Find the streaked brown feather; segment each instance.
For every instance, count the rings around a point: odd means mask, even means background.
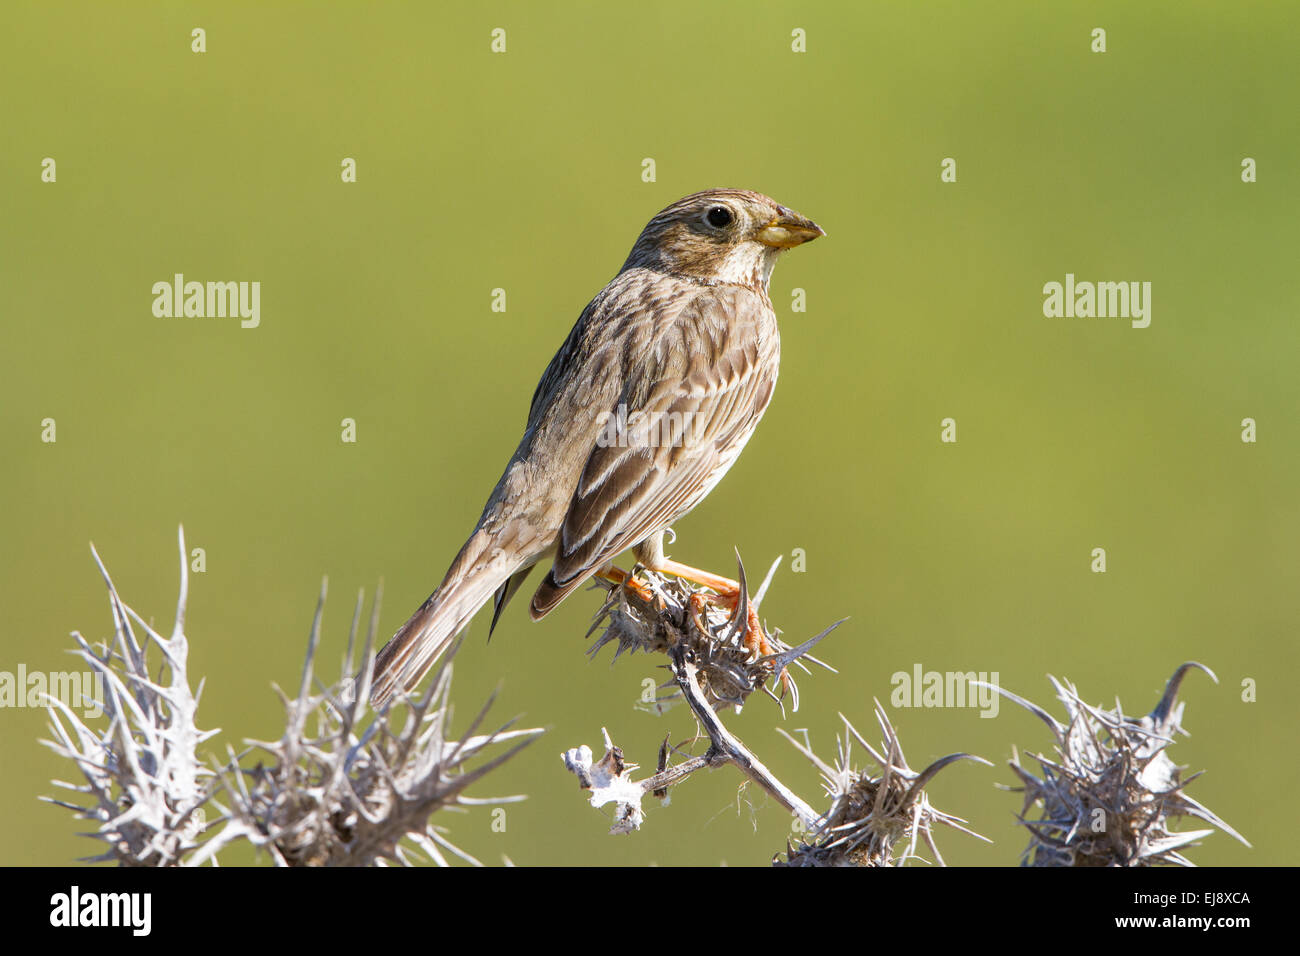
[[[677,314],[658,313],[646,318],[649,325],[660,327],[654,339],[670,347],[652,349],[653,360],[625,369],[628,376],[621,398],[630,414],[693,413],[692,431],[705,437],[693,446],[684,443],[654,444],[663,435],[656,429],[647,436],[630,435],[629,447],[595,445],[589,454],[560,531],[553,567],[530,602],[534,619],[544,616],[575,588],[621,553],[663,530],[692,509],[724,473],[757,424],[771,396],[779,361],[779,342],[774,315],[766,298],[747,289],[713,287],[688,291]]]

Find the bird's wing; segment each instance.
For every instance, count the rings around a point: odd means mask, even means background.
[[[554,565],[531,601],[531,616],[540,618],[618,554],[662,530],[697,504],[731,463],[766,408],[775,383],[777,342],[774,322],[767,303],[747,291],[713,288],[699,291],[662,321],[646,323],[646,333],[655,336],[649,348],[628,353],[648,357],[624,370],[624,384],[617,407],[609,410],[616,427],[607,428],[588,455],[557,538]]]

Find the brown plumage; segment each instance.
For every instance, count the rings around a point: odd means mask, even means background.
[[[748,440],[769,402],[779,370],[779,336],[767,286],[779,252],[824,234],[817,225],[758,193],[718,188],[689,196],[667,207],[646,225],[620,272],[586,307],[536,387],[522,440],[487,503],[477,526],[440,585],[377,656],[373,700],[381,706],[398,690],[411,691],[489,597],[497,595],[493,624],[535,563],[549,556],[554,562],[531,600],[530,615],[537,620],[629,547],[646,568],[665,569],[662,542],[665,529],[698,504],[725,473]]]

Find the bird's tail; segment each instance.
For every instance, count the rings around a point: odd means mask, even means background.
[[[440,586],[384,646],[377,655],[371,699],[376,708],[383,707],[397,691],[409,692],[419,683],[474,615],[523,563],[514,549],[502,549],[487,530],[479,528],[464,545]]]

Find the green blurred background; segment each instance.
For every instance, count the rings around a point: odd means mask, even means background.
[[[326,673],[340,655],[357,590],[384,581],[383,635],[391,634],[440,579],[518,440],[536,379],[588,299],[616,272],[645,220],[680,195],[717,184],[758,189],[818,220],[830,236],[785,257],[771,283],[784,337],[781,381],[765,420],[732,473],[678,529],[675,558],[726,572],[738,547],[752,576],[786,555],[762,614],[795,639],[852,616],[821,650],[841,673],[806,676],[797,715],[758,698],[730,723],[786,783],[820,804],[819,775],[773,728],[801,729],[830,758],[841,711],[874,741],[873,696],[887,702],[894,671],[979,670],[1058,712],[1046,674],[1070,677],[1088,700],[1147,712],[1180,661],[1202,660],[1222,681],[1189,675],[1185,737],[1171,756],[1204,775],[1190,791],[1255,842],[1253,851],[1219,833],[1189,854],[1202,865],[1293,862],[1295,642],[1300,436],[1297,425],[1297,6],[1290,4],[1151,3],[657,4],[494,3],[487,13],[434,4],[7,3],[0,6],[0,437],[0,595],[5,611],[0,671],[69,669],[69,630],[100,639],[110,632],[109,606],[87,545],[95,542],[127,603],[164,626],[175,607],[177,524],[208,561],[190,585],[191,672],[207,679],[199,720],[229,742],[278,736],[283,717],[270,683],[295,684],[321,576],[328,575]],[[630,758],[652,766],[660,740],[694,729],[682,707],[656,717],[635,706],[644,678],[663,676],[652,658],[586,661],[582,637],[599,597],[582,591],[538,625],[517,601],[489,645],[481,615],[456,665],[459,726],[499,687],[495,716],[550,728],[543,739],[475,790],[477,796],[528,793],[496,833],[486,807],[444,821],[460,844],[488,863],[762,864],[786,844],[788,815],[729,769],[693,777],[631,837],[613,838],[561,767],[559,752],[611,732]],[[969,709],[890,710],[914,768],[959,749],[995,762],[949,768],[931,787],[932,800],[996,841],[939,833],[949,864],[1014,865],[1024,844],[1006,758],[1050,745],[1037,720],[1005,703],[994,720]],[[96,850],[69,814],[36,801],[74,771],[40,746],[42,711],[3,710],[0,863],[56,864]],[[154,318],[151,285],[179,271],[192,279],[261,281],[261,327],[244,331],[236,320]],[[1153,322],[1044,318],[1042,285],[1077,278],[1152,282]],[[957,420],[958,444],[939,443],[941,419]],[[942,158],[958,159],[958,183],[940,183]],[[1107,548],[1108,573],[1090,572],[1092,548]],[[1108,53],[1090,53],[1092,28],[1106,28]],[[507,29],[507,53],[489,52],[492,28]],[[1258,420],[1258,444],[1239,440],[1245,416]],[[1260,181],[1243,185],[1240,162],[1255,157]],[[57,184],[40,182],[42,158],[57,159]],[[191,53],[191,28],[207,30],[207,53]],[[357,159],[358,182],[341,183],[342,158]],[[357,420],[358,442],[340,441],[342,418]],[[807,313],[790,314],[794,287],[806,289]],[[40,442],[45,417],[57,419],[57,444]],[[489,310],[495,287],[507,289],[508,312]],[[807,30],[807,53],[791,52],[793,28]],[[806,549],[807,572],[790,572],[793,549]],[[657,161],[657,182],[641,181],[644,157]],[[1258,701],[1242,702],[1242,681],[1258,681]]]

